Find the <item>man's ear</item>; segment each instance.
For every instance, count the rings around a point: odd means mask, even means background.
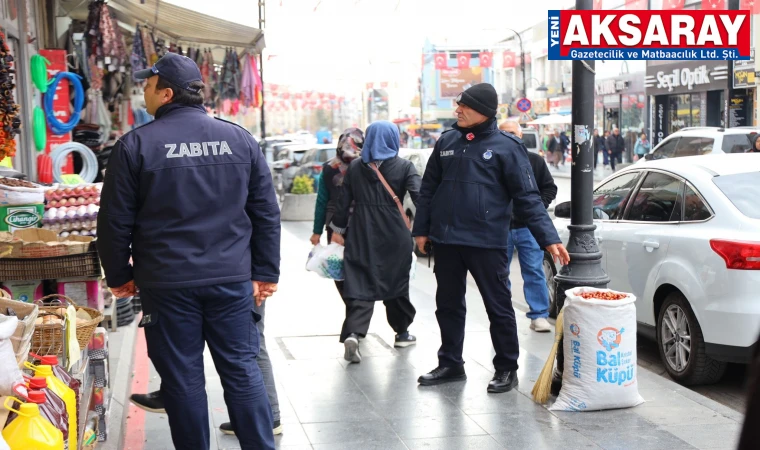
[[[171,102],[173,98],[174,95],[173,88],[169,87],[164,90],[164,93],[162,99],[162,103],[166,104]]]

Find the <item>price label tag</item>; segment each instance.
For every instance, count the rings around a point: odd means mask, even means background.
[[[63,184],[68,185],[76,185],[85,184],[85,182],[79,174],[63,174],[65,175],[61,175],[61,177]]]
[[[108,70],[109,72],[113,72],[117,70],[117,66],[113,64],[110,64]]]
[[[104,65],[102,61],[98,61],[97,66],[100,70],[104,69]]]
[[[124,67],[123,65],[119,67],[119,72],[121,73],[125,73],[125,65]]]
[[[108,56],[106,56],[105,59],[105,64],[109,64],[110,66],[111,62],[111,58]]]

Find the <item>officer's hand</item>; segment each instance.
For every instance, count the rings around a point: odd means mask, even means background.
[[[130,297],[136,295],[137,290],[133,280],[123,285],[115,288],[111,288],[111,291],[115,297],[120,298],[125,298]]]
[[[426,236],[416,236],[415,239],[417,247],[422,254],[427,254],[426,246],[428,242],[428,237]]]
[[[563,265],[568,265],[570,261],[570,257],[569,254],[562,243],[549,245],[546,249],[552,256],[555,262],[559,262]]]
[[[254,298],[257,306],[260,306],[265,300],[273,295],[277,291],[278,287],[277,283],[265,282],[253,281],[254,294]]]
[[[341,234],[335,233],[334,233],[331,238],[331,242],[343,246],[345,246],[345,242],[344,238]]]
[[[313,234],[310,239],[311,244],[315,246],[319,244],[320,243],[321,235],[317,234]]]

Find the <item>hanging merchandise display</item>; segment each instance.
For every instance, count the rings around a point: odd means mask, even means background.
[[[52,151],[50,156],[53,164],[53,181],[60,183],[65,183],[61,170],[61,166],[65,159],[70,153],[75,152],[79,153],[82,158],[83,168],[79,175],[85,183],[90,183],[94,181],[97,176],[98,170],[98,161],[93,151],[83,144],[76,142],[71,142],[57,147]]]
[[[259,107],[262,88],[262,83],[257,69],[255,56],[246,52],[243,56],[241,65],[242,69],[240,96],[243,106],[250,107]]]
[[[46,94],[44,100],[44,104],[47,122],[52,132],[59,135],[69,133],[79,122],[81,112],[84,105],[84,91],[78,75],[68,72],[59,72],[53,79],[50,84],[50,90],[55,93],[58,83],[64,78],[68,80],[75,90],[74,111],[70,119],[65,123],[60,122],[55,116],[55,112],[53,108],[53,102],[55,95]]]
[[[132,49],[130,60],[132,73],[146,69],[148,64],[143,41],[142,33],[140,25],[137,25],[135,31],[133,38]],[[133,78],[133,81],[137,82],[139,81]]]
[[[219,82],[219,86],[218,90],[220,99],[238,99],[240,94],[240,65],[236,50],[227,48]]]
[[[15,156],[16,150],[16,145],[15,136],[20,132],[21,120],[19,116],[20,106],[16,103],[13,95],[15,70],[13,62],[14,60],[6,41],[5,35],[0,32],[0,119],[2,119],[2,130],[0,130],[0,161],[7,157],[11,157]]]
[[[46,58],[38,54],[36,54],[31,57],[30,65],[31,71],[31,76],[33,83],[42,94],[46,93],[48,88],[48,66],[50,63]]]
[[[47,135],[45,114],[42,108],[35,106],[33,114],[33,136],[36,150],[40,152],[45,149],[47,142]]]

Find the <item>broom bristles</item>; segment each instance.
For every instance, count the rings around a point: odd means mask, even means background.
[[[532,395],[535,402],[541,404],[545,404],[548,400],[550,395],[554,364],[560,341],[563,335],[563,308],[557,316],[555,327],[555,340],[546,362],[536,382],[532,391]]]

